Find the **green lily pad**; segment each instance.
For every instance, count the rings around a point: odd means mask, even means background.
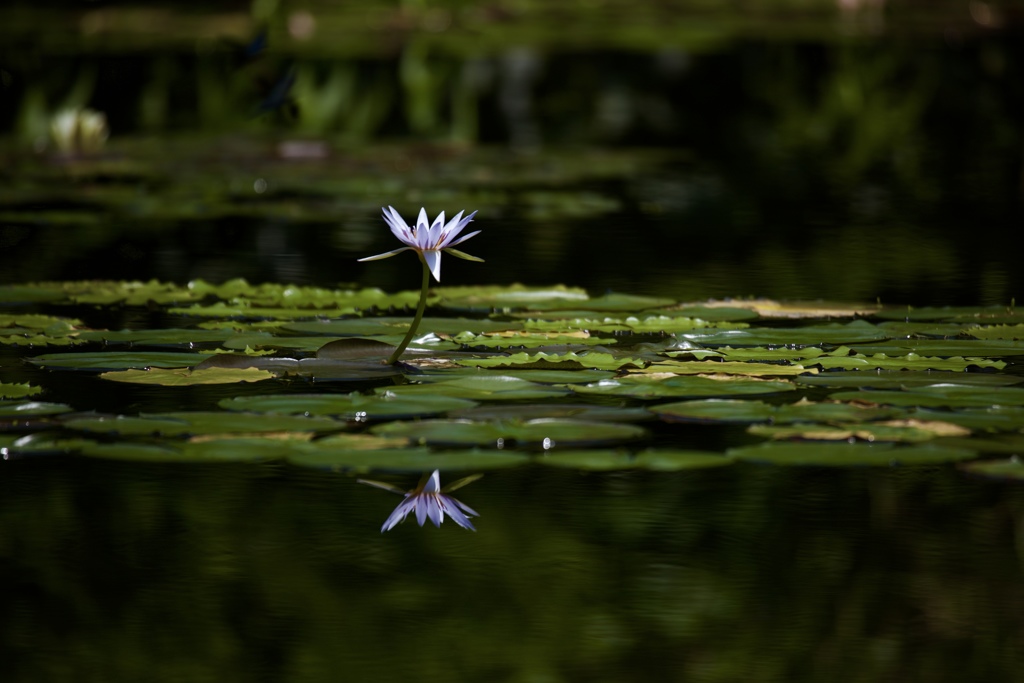
[[[786,365],[766,363],[709,360],[697,361],[674,361],[653,362],[646,367],[630,371],[630,374],[646,374],[669,373],[677,375],[702,375],[723,374],[756,377],[791,376],[817,372],[817,370],[799,365]]]
[[[855,401],[900,406],[939,407],[985,407],[998,405],[1011,406],[1024,406],[1024,388],[995,386],[974,386],[955,384],[935,384],[926,386],[914,387],[902,391],[886,390],[868,390],[837,392],[830,397],[836,400]]]
[[[211,353],[160,352],[103,351],[105,352],[76,352],[47,354],[28,359],[30,363],[51,369],[85,370],[90,371],[107,371],[131,369],[160,368],[180,368],[197,364],[210,357]]]
[[[31,401],[14,401],[0,400],[0,418],[21,418],[46,416],[72,412],[72,408],[66,404]]]
[[[100,342],[108,344],[128,344],[152,346],[181,346],[188,347],[194,344],[223,344],[237,335],[228,330],[190,329],[154,329],[152,330],[122,330],[118,331],[100,330],[90,330],[79,333],[79,339],[90,342]],[[270,339],[271,335],[265,333],[261,335],[253,333],[244,336],[248,339]]]
[[[371,450],[353,450],[340,445],[334,446],[321,440],[308,445],[300,451],[288,456],[288,462],[296,466],[364,473],[380,471],[419,472],[435,470],[450,471],[506,469],[527,464],[530,460],[522,453],[491,450],[484,451],[476,449],[436,452],[424,447],[375,449]]]
[[[731,457],[718,453],[703,451],[680,449],[650,448],[640,452],[634,457],[635,466],[644,469],[663,472],[702,469],[732,465],[736,461]]]
[[[449,417],[479,421],[514,420],[528,420],[544,418],[559,418],[589,421],[636,422],[653,419],[651,413],[644,408],[619,405],[610,406],[576,403],[535,403],[537,404],[496,405],[480,406],[452,412]]]
[[[727,454],[739,460],[780,465],[825,466],[831,467],[936,464],[970,459],[976,456],[975,450],[930,444],[905,446],[888,443],[870,443],[768,442],[753,446],[730,449]]]
[[[510,331],[503,333],[482,334],[460,333],[450,338],[452,342],[468,348],[507,349],[544,347],[554,345],[565,345],[588,346],[612,344],[618,340],[592,336],[583,330],[561,332],[556,331],[531,333],[519,331]]]
[[[396,422],[384,424],[373,428],[373,433],[384,436],[403,436],[421,444],[454,446],[485,445],[500,448],[514,444],[522,446],[542,446],[546,449],[561,445],[602,444],[615,443],[642,438],[647,433],[643,428],[631,424],[592,422],[580,420],[545,418],[521,422],[514,420],[487,422],[475,422],[467,420],[427,420],[416,422]]]
[[[64,425],[71,429],[102,433],[126,435],[141,435],[160,434],[168,436],[238,433],[283,432],[328,432],[342,430],[346,424],[329,418],[297,415],[204,411],[178,412],[137,416],[104,416],[77,418],[65,421]]]
[[[1013,309],[1002,306],[974,307],[934,307],[888,306],[874,314],[880,319],[887,320],[920,321],[953,321],[957,322],[988,321],[1011,319],[1020,320],[1024,312],[1018,312]]]
[[[907,388],[947,383],[984,387],[1013,385],[1022,382],[1024,378],[1002,374],[976,372],[905,371],[877,370],[875,371],[830,371],[815,375],[800,375],[795,381],[800,384],[833,388],[856,387],[872,388],[876,389]]]
[[[1018,406],[994,406],[982,408],[959,408],[954,410],[918,408],[907,415],[915,419],[942,421],[960,425],[971,430],[992,432],[1024,430],[1024,407]]]
[[[742,424],[759,423],[789,424],[797,422],[862,422],[889,418],[904,414],[900,410],[888,408],[866,407],[845,403],[800,401],[792,404],[774,405],[759,401],[720,399],[675,402],[653,406],[647,409],[667,421],[738,423]]]
[[[994,434],[981,437],[948,439],[943,442],[950,445],[973,449],[981,453],[994,454],[1007,454],[1015,456],[1024,456],[1024,434],[1020,433],[1011,434]]]
[[[33,386],[27,383],[23,383],[17,384],[0,382],[0,399],[10,399],[21,398],[38,394],[43,390],[39,387]]]
[[[1003,340],[1024,341],[1024,323],[1012,325],[1000,325],[976,326],[965,328],[962,332],[977,339],[992,340]]]
[[[524,352],[505,356],[493,356],[482,358],[454,359],[456,363],[470,367],[536,369],[541,370],[580,370],[584,369],[617,370],[627,367],[641,367],[647,364],[643,360],[625,357],[618,357],[611,354],[594,352],[555,354],[541,353],[529,354]]]
[[[1024,355],[1024,342],[1001,340],[961,339],[894,339],[885,342],[867,345],[856,343],[851,345],[856,352],[866,355],[883,354],[894,356],[906,355],[910,353],[930,357],[954,357],[981,358],[1006,357]]]
[[[1015,456],[1004,460],[987,460],[968,463],[961,466],[964,471],[974,474],[1001,479],[1024,480],[1024,464],[1019,457]]]
[[[563,396],[569,393],[568,389],[544,385],[505,375],[488,375],[482,376],[473,376],[422,384],[410,384],[375,389],[376,393],[401,397],[421,395],[440,396],[447,396],[477,401],[516,400],[535,400]]]
[[[542,465],[586,471],[613,471],[634,469],[637,467],[634,456],[627,451],[591,449],[593,450],[567,450],[547,451],[536,457],[535,462]]]
[[[480,313],[488,313],[494,311],[506,312],[528,308],[538,305],[546,305],[562,303],[573,303],[577,305],[588,300],[589,296],[585,290],[558,285],[551,287],[528,287],[521,284],[515,284],[508,286],[485,286],[437,287],[432,291],[440,297],[438,304],[441,308]]]
[[[858,320],[845,324],[829,324],[789,328],[758,328],[734,330],[712,331],[700,333],[681,333],[679,338],[707,346],[791,346],[848,345],[858,343],[883,341],[889,337],[888,333],[877,326],[862,320]]]
[[[574,392],[586,395],[598,395],[621,396],[643,399],[678,397],[700,398],[766,394],[791,391],[795,388],[793,384],[785,381],[742,378],[729,378],[718,379],[702,376],[675,376],[665,379],[644,375],[631,375],[622,378],[606,380],[590,385],[571,387]]]
[[[749,427],[747,431],[756,436],[773,439],[799,439],[811,441],[850,441],[856,439],[871,442],[899,442],[918,443],[928,441],[937,437],[955,434],[960,437],[970,431],[949,423],[934,422],[930,423],[907,420],[891,423],[827,424],[801,424],[779,425],[756,424]],[[945,445],[953,445],[949,441],[945,441]]]
[[[287,394],[242,396],[224,399],[219,403],[220,407],[230,410],[250,411],[254,412],[337,416],[345,419],[361,421],[374,421],[386,419],[406,419],[436,415],[455,410],[464,410],[477,405],[474,401],[454,397],[423,395],[401,397],[388,393],[369,395],[354,392],[347,394]]]
[[[169,386],[187,386],[209,384],[229,384],[243,382],[253,382],[275,378],[274,373],[256,368],[212,368],[204,369],[178,368],[154,368],[149,370],[132,369],[120,371],[105,372],[99,376],[103,379],[126,383]]]
[[[289,332],[308,335],[337,336],[353,336],[360,337],[378,335],[405,335],[412,320],[407,317],[377,317],[297,323],[286,325],[283,329]],[[416,334],[424,335],[428,333],[455,335],[465,331],[477,334],[507,330],[521,329],[521,323],[511,322],[501,322],[463,318],[446,318],[424,317]]]

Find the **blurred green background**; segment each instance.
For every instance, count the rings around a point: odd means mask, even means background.
[[[16,261],[0,276],[6,281],[94,276],[273,280],[325,284],[358,280],[392,289],[417,286],[417,273],[399,260],[357,266],[353,259],[391,247],[378,207],[392,204],[402,212],[477,209],[485,237],[474,244],[489,263],[486,272],[461,262],[450,272],[459,282],[553,282],[696,299],[717,296],[823,297],[917,304],[1007,304],[1023,290],[1018,258],[1024,196],[1023,6],[1015,2],[925,2],[872,0],[716,2],[585,0],[574,2],[260,2],[248,3],[7,3],[0,11],[0,150],[0,239]],[[54,136],[53,121],[60,112],[85,108],[104,115],[108,139]]]

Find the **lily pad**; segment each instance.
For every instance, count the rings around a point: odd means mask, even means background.
[[[521,353],[504,356],[493,356],[481,358],[456,359],[455,362],[467,366],[503,369],[510,368],[548,370],[580,370],[584,369],[617,370],[627,367],[641,367],[647,364],[638,358],[619,357],[606,353],[593,352],[554,354],[540,352],[535,354]]]
[[[481,406],[451,412],[450,417],[480,421],[509,420],[527,420],[545,418],[553,418],[574,419],[588,421],[637,422],[653,419],[651,413],[644,408],[615,405],[608,406],[577,403],[536,403],[536,404]]]
[[[256,368],[214,368],[193,370],[189,368],[154,368],[149,370],[132,369],[120,371],[105,372],[99,376],[103,379],[126,383],[169,386],[187,386],[209,384],[229,384],[243,382],[253,382],[275,378],[274,373]]]
[[[987,460],[968,463],[961,466],[964,471],[971,473],[993,478],[1017,480],[1024,480],[1024,464],[1019,457],[1015,456],[1004,460]]]
[[[909,371],[875,370],[877,371],[830,371],[815,375],[800,375],[795,381],[800,384],[835,388],[858,387],[879,389],[908,388],[946,383],[983,387],[1004,386],[1019,384],[1024,378],[1005,374],[973,372]]]
[[[76,352],[47,354],[28,359],[30,363],[52,369],[82,370],[98,372],[129,369],[162,368],[179,368],[195,365],[210,357],[212,353],[159,352],[104,351],[102,352]]]
[[[401,397],[387,393],[366,395],[354,392],[347,394],[287,394],[242,396],[225,399],[219,403],[220,407],[230,410],[236,410],[272,413],[338,416],[344,419],[360,421],[374,421],[386,419],[404,419],[437,415],[455,410],[464,410],[477,405],[474,401],[454,397],[423,395]]]
[[[720,346],[819,346],[823,344],[838,345],[850,345],[855,343],[876,342],[887,339],[889,334],[877,326],[862,320],[858,320],[845,324],[838,323],[788,328],[757,328],[734,330],[712,331],[701,333],[681,333],[679,337],[699,344],[713,347]]]
[[[127,435],[142,435],[161,434],[167,436],[234,433],[289,432],[307,431],[314,432],[328,432],[341,430],[345,427],[345,423],[323,417],[275,414],[204,411],[195,411],[133,416],[102,416],[77,418],[65,421],[64,425],[69,428],[99,433]]]
[[[424,447],[375,449],[371,450],[356,450],[319,441],[315,442],[288,456],[288,462],[297,466],[321,469],[364,473],[380,471],[419,472],[435,470],[449,471],[506,469],[527,464],[530,460],[522,453],[489,450],[485,451],[475,449],[437,452]]]
[[[72,408],[66,404],[34,401],[16,401],[0,400],[0,418],[20,418],[46,416],[72,412]]]
[[[642,427],[628,424],[596,422],[579,420],[544,418],[524,421],[508,420],[488,422],[475,422],[468,420],[427,420],[416,422],[399,422],[389,423],[373,428],[373,433],[384,436],[403,436],[421,444],[455,446],[480,445],[502,448],[515,444],[521,446],[538,446],[548,449],[560,445],[595,445],[621,442],[639,439],[647,434]]]
[[[774,405],[758,401],[717,399],[675,402],[653,406],[648,409],[663,419],[670,421],[739,423],[743,424],[758,423],[790,424],[797,422],[862,422],[889,418],[903,413],[899,409],[868,407],[836,402],[812,402],[804,400],[790,404]]]
[[[21,398],[38,394],[43,390],[39,387],[26,383],[17,384],[0,382],[0,399],[10,399]]]
[[[376,393],[399,397],[414,396],[447,396],[477,401],[518,400],[535,400],[563,396],[569,393],[568,389],[544,385],[505,375],[489,375],[465,377],[426,384],[409,384],[375,389]]]
[[[836,400],[842,400],[901,406],[938,407],[984,407],[1000,405],[1007,406],[1024,406],[1024,388],[995,386],[974,386],[955,384],[935,384],[926,386],[914,387],[902,391],[886,390],[869,390],[838,392],[830,397]]]
[[[905,446],[888,443],[868,443],[766,442],[759,445],[730,449],[727,454],[740,460],[781,465],[825,466],[832,467],[867,466],[884,466],[934,464],[967,460],[976,456],[976,452],[970,449],[949,447],[931,444]]]
[[[644,450],[636,454],[634,461],[636,467],[654,471],[660,471],[664,472],[712,468],[731,465],[735,462],[732,457],[718,453],[704,451],[680,449],[653,448]]]
[[[755,424],[748,428],[748,432],[757,436],[773,439],[799,439],[817,441],[850,441],[854,439],[871,442],[900,442],[917,443],[931,440],[937,437],[963,437],[971,431],[947,422],[911,420],[894,421],[853,424],[801,424],[779,425]]]
[[[595,395],[622,396],[643,399],[651,399],[675,397],[685,397],[696,398],[767,394],[792,391],[796,387],[791,383],[786,381],[739,378],[732,376],[674,376],[667,378],[649,375],[631,375],[617,379],[604,380],[597,383],[571,388],[574,392],[586,395]]]

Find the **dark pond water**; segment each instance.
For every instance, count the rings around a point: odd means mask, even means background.
[[[1010,3],[893,2],[759,3],[725,16],[676,3],[602,3],[556,10],[513,5],[349,3],[344,6],[155,9],[116,2],[50,12],[17,1],[0,11],[0,284],[88,279],[230,280],[413,290],[421,277],[411,256],[360,264],[355,259],[395,248],[378,210],[479,210],[472,251],[487,264],[445,260],[444,284],[556,284],[690,301],[750,296],[932,306],[1009,304],[1024,294],[1021,254],[1024,195],[1024,46],[1020,12]],[[398,499],[338,474],[275,464],[147,464],[48,455],[6,460],[0,476],[0,679],[7,681],[602,681],[1018,681],[1024,666],[1024,487],[943,467],[816,469],[747,464],[686,472],[600,472],[535,466],[491,471],[457,495],[481,514],[475,534],[450,524],[378,531]],[[27,367],[21,359],[46,351],[6,345],[0,357],[0,382],[43,381],[53,401],[122,414],[212,407],[237,389],[134,387]],[[61,109],[87,107],[105,114],[110,138],[94,151],[82,137],[62,152],[49,124]],[[754,440],[740,430],[696,427],[654,435],[660,446],[721,449]],[[87,312],[94,327],[146,329],[158,313],[119,305]],[[266,52],[245,56],[262,23],[268,26]],[[416,484],[411,475],[385,475],[395,485]]]

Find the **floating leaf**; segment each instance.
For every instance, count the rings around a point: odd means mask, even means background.
[[[829,324],[790,328],[756,328],[741,330],[712,331],[704,333],[682,333],[678,337],[707,346],[763,346],[767,345],[806,346],[818,346],[823,344],[840,345],[850,345],[854,343],[877,342],[888,338],[888,333],[877,326],[862,320],[856,320],[846,324]]]
[[[749,362],[708,360],[706,361],[665,361],[653,363],[643,368],[630,370],[628,374],[643,374],[666,373],[677,375],[705,375],[720,374],[759,377],[786,376],[793,376],[808,373],[818,373],[817,369],[805,367],[801,365],[786,365]]]
[[[899,356],[913,353],[922,356],[984,358],[1024,355],[1024,342],[999,340],[958,339],[895,339],[884,342],[867,345],[856,343],[851,345],[856,352],[866,355],[883,354],[891,356]]]
[[[524,352],[503,356],[494,356],[482,358],[455,359],[456,363],[467,366],[494,368],[510,368],[556,370],[596,369],[603,370],[617,370],[627,367],[643,367],[646,362],[637,358],[617,357],[611,354],[594,352],[552,354],[541,352],[530,354]]]
[[[684,401],[653,406],[648,409],[663,419],[672,421],[713,422],[744,423],[767,422],[778,424],[788,424],[796,422],[862,422],[889,418],[903,413],[897,409],[860,406],[848,403],[800,401],[792,404],[774,405],[759,401],[718,399]]]
[[[53,369],[100,371],[153,368],[179,368],[198,364],[210,357],[211,353],[156,352],[103,351],[105,352],[78,352],[47,354],[28,359],[30,363]]]
[[[345,427],[345,423],[327,418],[297,415],[227,412],[195,411],[135,416],[103,416],[78,418],[65,421],[64,425],[69,428],[99,433],[127,435],[142,435],[161,434],[167,436],[238,433],[247,434],[266,432],[297,432],[301,431],[324,432],[337,431]]]
[[[475,422],[468,420],[425,420],[417,422],[395,422],[374,427],[372,431],[376,434],[386,436],[403,436],[421,444],[454,446],[483,445],[499,448],[513,445],[553,447],[558,445],[604,444],[640,439],[646,434],[644,429],[635,425],[549,418],[521,422],[516,420],[502,420],[490,422]]]
[[[908,371],[893,371],[878,370],[874,371],[831,371],[815,375],[801,375],[794,381],[805,385],[841,388],[846,387],[860,387],[876,389],[914,387],[948,383],[984,387],[1013,385],[1022,382],[1024,378],[1001,374],[974,372]]]
[[[902,406],[939,407],[943,406],[958,407],[983,407],[999,405],[1012,406],[1024,406],[1024,388],[993,386],[972,386],[956,384],[935,384],[926,386],[908,388],[902,391],[884,390],[869,390],[838,392],[832,395],[833,399]]]
[[[0,418],[21,418],[53,415],[70,412],[73,410],[70,406],[64,404],[44,402],[26,401],[12,401],[0,400]]]
[[[474,470],[479,471],[516,467],[529,463],[524,453],[490,450],[484,451],[476,449],[436,452],[424,447],[400,448],[385,448],[372,450],[347,448],[340,444],[335,445],[323,440],[308,445],[288,456],[288,462],[297,466],[364,473],[377,471],[420,472],[435,470],[448,471]]]
[[[401,397],[386,393],[369,395],[354,392],[347,394],[288,394],[253,396],[240,396],[222,400],[219,405],[224,409],[273,413],[339,416],[344,419],[363,421],[374,421],[386,419],[405,419],[435,415],[455,410],[466,409],[476,405],[474,401],[446,396],[418,395]]]
[[[25,397],[35,395],[41,392],[41,388],[27,383],[23,383],[17,384],[0,382],[0,399],[12,399]]]
[[[170,386],[188,386],[204,384],[227,384],[243,382],[254,382],[276,377],[273,373],[255,368],[214,368],[193,370],[189,368],[181,368],[161,369],[155,368],[150,370],[140,370],[134,369],[101,373],[100,377],[108,380],[127,383]]]
[[[448,396],[478,401],[501,400],[534,400],[565,395],[569,393],[567,389],[548,386],[513,377],[502,375],[486,375],[488,376],[467,377],[425,384],[414,384],[395,386],[375,390],[379,394],[388,394],[400,397],[419,395]]]
[[[636,455],[634,460],[636,467],[656,471],[675,471],[701,469],[731,465],[735,462],[731,457],[718,453],[693,450],[653,448],[641,451]]]
[[[1005,460],[990,460],[967,463],[961,466],[962,469],[972,474],[976,474],[994,478],[1018,480],[1024,479],[1024,464],[1019,457],[1015,456]]]
[[[977,454],[973,450],[929,444],[904,446],[887,443],[865,443],[767,442],[759,445],[730,449],[727,454],[740,460],[781,465],[801,465],[841,467],[854,466],[887,466],[943,463],[971,459]]]
[[[855,439],[872,442],[908,442],[913,443],[927,441],[937,437],[966,436],[971,431],[947,422],[912,420],[903,420],[873,423],[824,425],[820,424],[780,425],[768,425],[756,424],[748,428],[748,432],[757,436],[774,439],[797,439],[825,441],[845,441]]]
[[[481,421],[506,419],[519,420],[527,420],[545,418],[565,418],[589,421],[633,422],[650,420],[652,416],[645,408],[632,408],[621,405],[603,405],[559,403],[536,403],[536,404],[481,406],[452,412],[450,417]]]
[[[675,397],[689,397],[696,398],[764,394],[791,391],[795,388],[791,383],[783,381],[774,381],[728,376],[673,376],[666,379],[658,376],[644,375],[633,375],[617,379],[604,380],[594,384],[571,388],[575,392],[587,395],[607,395],[649,399]]]

